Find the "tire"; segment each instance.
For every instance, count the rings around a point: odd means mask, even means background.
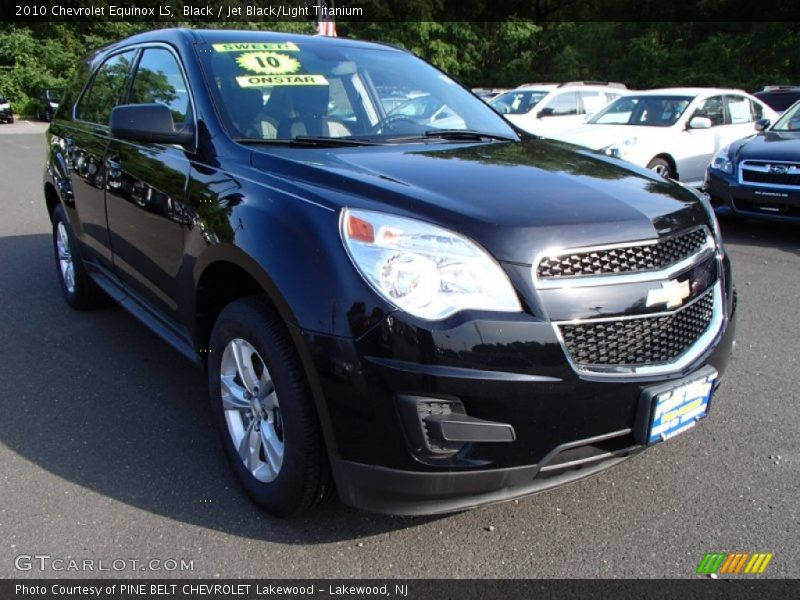
[[[314,403],[306,378],[289,334],[280,318],[270,309],[264,296],[255,296],[233,302],[222,310],[211,333],[209,361],[209,392],[213,410],[230,464],[239,481],[253,501],[272,515],[286,517],[298,515],[311,509],[328,497],[332,488],[330,469]]]
[[[648,163],[647,168],[655,172],[665,178],[671,179],[675,179],[675,174],[668,161],[661,158],[654,158]]]
[[[67,303],[73,308],[79,310],[88,310],[108,303],[109,298],[95,283],[88,274],[80,256],[80,251],[70,226],[66,218],[63,206],[59,204],[54,210],[53,219],[53,243],[56,267],[61,290]]]

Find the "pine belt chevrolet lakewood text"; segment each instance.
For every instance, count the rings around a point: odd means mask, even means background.
[[[57,271],[67,303],[84,310],[110,297],[207,371],[211,403],[232,468],[251,497],[276,516],[306,511],[336,490],[344,503],[395,515],[447,512],[531,494],[598,472],[688,428],[705,417],[727,364],[734,336],[735,301],[730,266],[711,207],[697,192],[615,158],[524,134],[448,76],[402,49],[352,40],[252,32],[163,30],[132,37],[95,53],[79,66],[50,126],[43,192],[52,222]],[[447,109],[446,126],[423,115],[391,112],[397,97],[430,96]]]

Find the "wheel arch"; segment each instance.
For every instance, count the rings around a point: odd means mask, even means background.
[[[207,367],[209,340],[216,319],[224,307],[236,300],[258,294],[264,295],[271,308],[280,316],[292,340],[311,390],[326,447],[329,455],[339,456],[330,418],[321,384],[317,375],[312,355],[306,344],[294,314],[284,296],[267,272],[251,257],[238,247],[226,245],[214,248],[209,248],[202,261],[198,261],[194,271],[195,281],[192,309],[194,342],[199,351],[203,366]]]
[[[675,179],[679,180],[680,179],[676,161],[672,155],[666,152],[662,152],[652,157],[648,163],[648,164],[654,160],[659,159],[666,161],[669,165]]]

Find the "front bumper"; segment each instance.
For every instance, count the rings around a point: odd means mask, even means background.
[[[13,111],[9,108],[2,108],[4,109],[0,109],[0,120],[5,121],[9,120],[9,119],[13,118]]]
[[[670,381],[678,382],[710,364],[723,376],[735,336],[735,313],[732,289],[726,289],[726,320],[709,348],[682,372],[666,376],[597,378],[578,374],[571,368],[550,324],[526,315],[458,315],[430,329],[406,322],[397,314],[391,315],[357,341],[300,331],[309,353],[321,417],[339,495],[349,505],[376,512],[411,515],[449,512],[533,494],[580,479],[615,465],[646,448],[640,427],[643,390]],[[468,442],[437,454],[418,441],[400,400],[407,395],[460,403],[471,418],[512,426],[516,437],[512,442]]]
[[[709,194],[712,204],[719,215],[732,214],[741,216],[775,221],[800,222],[800,190],[795,190],[763,186],[756,184],[742,185],[735,175],[731,175],[707,168],[704,186],[704,191]]]

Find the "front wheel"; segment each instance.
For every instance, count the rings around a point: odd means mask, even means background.
[[[304,513],[326,498],[331,488],[330,470],[313,399],[296,351],[282,321],[268,306],[265,297],[255,296],[231,303],[221,313],[211,334],[209,364],[209,387],[212,406],[232,469],[250,497],[271,514],[283,517]]]
[[[651,170],[665,178],[670,179],[674,179],[674,174],[671,165],[665,160],[661,158],[654,158],[648,163],[647,168]]]

